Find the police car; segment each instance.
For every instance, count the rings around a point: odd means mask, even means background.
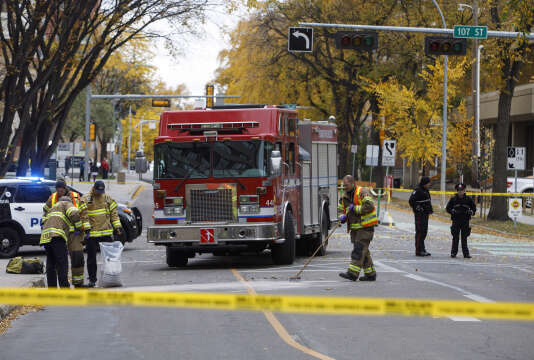
[[[52,193],[56,191],[55,186],[55,181],[38,178],[14,178],[12,179],[0,179],[0,258],[7,258],[15,256],[22,245],[39,245],[44,204]],[[122,204],[118,204],[118,214],[125,234],[123,241],[131,242],[141,234],[142,228],[142,218],[138,208],[129,208]],[[75,189],[67,187],[71,190],[83,194]]]

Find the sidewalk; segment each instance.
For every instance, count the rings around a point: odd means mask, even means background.
[[[6,269],[9,259],[0,259],[0,288],[13,288],[36,287],[44,287],[45,283],[44,279],[45,275],[43,274],[33,274],[29,275],[17,274],[10,274],[6,273]],[[0,304],[0,321],[7,317],[12,311],[19,307],[14,305]]]
[[[151,180],[139,180],[138,174],[130,174],[126,174],[125,184],[118,184],[116,179],[107,179],[103,180],[106,186],[106,193],[110,195],[116,202],[131,206],[135,201],[136,193],[140,192],[142,188],[148,186],[147,182],[151,183]],[[76,179],[72,180],[68,177],[66,181],[68,185],[81,192],[84,194],[90,191],[94,183],[93,181],[85,182],[81,182]],[[142,174],[148,179],[151,174]]]

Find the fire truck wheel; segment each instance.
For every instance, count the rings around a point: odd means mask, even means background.
[[[295,230],[293,217],[291,212],[287,212],[285,222],[285,227],[284,232],[285,242],[282,244],[273,245],[271,250],[274,263],[280,265],[292,264],[295,261],[296,247]]]
[[[184,267],[186,266],[188,262],[188,258],[187,253],[184,252],[177,249],[173,249],[172,247],[167,247],[166,250],[166,255],[167,265],[170,267]]]
[[[323,211],[321,223],[321,231],[318,237],[314,238],[314,247],[313,251],[315,251],[322,243],[326,238],[328,235],[328,217],[326,211]],[[325,256],[328,244],[328,242],[326,242],[317,253],[317,256]]]

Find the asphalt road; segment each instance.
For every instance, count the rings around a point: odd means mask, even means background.
[[[534,352],[534,322],[495,321],[472,318],[424,318],[393,316],[336,316],[257,313],[180,309],[136,308],[71,308],[49,307],[42,311],[20,316],[0,339],[0,359],[237,359],[485,359],[531,359]],[[142,290],[246,293],[253,290],[258,293],[405,298],[452,299],[485,302],[501,301],[534,302],[534,244],[474,233],[470,238],[471,259],[450,258],[450,224],[432,220],[426,246],[432,257],[420,258],[414,256],[414,231],[411,214],[403,211],[391,211],[396,227],[378,227],[371,248],[378,275],[377,283],[351,282],[338,277],[338,272],[346,270],[349,260],[351,245],[346,234],[339,229],[330,242],[327,256],[315,259],[298,282],[287,280],[297,272],[306,259],[301,258],[292,266],[274,266],[268,252],[238,257],[205,255],[192,259],[186,269],[170,269],[165,265],[165,249],[147,244],[144,235],[127,246],[123,254],[123,280],[125,288]],[[145,219],[151,219],[151,193],[149,187],[136,199]],[[29,247],[25,254],[43,254]]]

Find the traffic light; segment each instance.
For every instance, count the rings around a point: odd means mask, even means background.
[[[214,92],[214,85],[210,84],[206,85],[206,108],[213,108],[214,104],[214,96],[213,98]]]
[[[467,39],[463,38],[444,37],[430,36],[426,36],[425,39],[425,55],[466,55],[467,43]]]
[[[378,42],[378,35],[376,32],[360,31],[337,31],[335,37],[336,43],[336,47],[342,49],[348,49],[364,51],[370,51],[377,48]]]
[[[170,100],[168,99],[152,99],[152,107],[170,107]]]
[[[91,123],[90,126],[90,137],[89,135],[90,141],[95,141],[95,124]]]

